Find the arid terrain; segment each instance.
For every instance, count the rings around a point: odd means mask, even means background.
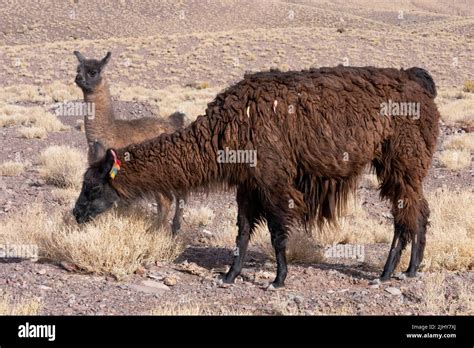
[[[367,315],[474,314],[474,7],[470,0],[406,0],[196,1],[117,1],[91,2],[85,1],[1,0],[0,27],[0,249],[4,254],[20,246],[36,246],[40,257],[0,257],[0,314],[108,315],[112,314],[243,315]],[[264,290],[275,274],[275,261],[266,224],[262,224],[253,239],[244,271],[234,285],[220,285],[218,279],[231,262],[237,230],[235,192],[193,192],[184,208],[184,221],[179,236],[173,239],[168,229],[157,230],[153,223],[155,208],[151,201],[139,201],[135,212],[106,214],[85,226],[78,226],[70,214],[79,192],[88,157],[82,117],[57,114],[58,104],[82,100],[82,92],[74,83],[77,61],[72,51],[79,50],[87,57],[102,58],[110,50],[113,56],[106,69],[116,114],[127,120],[145,116],[164,117],[177,110],[186,113],[189,123],[202,113],[217,93],[242,78],[245,72],[277,68],[284,71],[326,66],[345,65],[405,68],[416,66],[429,70],[439,90],[436,101],[441,114],[439,143],[424,189],[432,211],[422,272],[415,278],[395,277],[381,284],[372,281],[381,273],[392,240],[393,220],[388,203],[378,199],[376,176],[368,169],[338,226],[307,234],[296,230],[288,243],[289,275],[284,289],[273,291]],[[399,272],[407,268],[409,249],[404,252]]]

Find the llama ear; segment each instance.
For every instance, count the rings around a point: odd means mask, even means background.
[[[106,150],[102,143],[97,140],[95,140],[93,146],[93,152],[94,156],[92,156],[96,159],[99,159],[104,157],[106,153]]]
[[[80,63],[81,63],[86,59],[79,51],[75,51],[73,52],[75,56],[76,56]]]
[[[101,67],[105,67],[103,66],[107,65],[110,60],[111,56],[111,52],[109,52],[111,51],[107,52],[106,56],[101,60]]]

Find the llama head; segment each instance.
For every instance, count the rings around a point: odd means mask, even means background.
[[[77,74],[75,79],[75,83],[86,93],[93,93],[98,86],[100,86],[104,69],[111,57],[111,52],[108,52],[104,58],[100,60],[92,59],[86,59],[79,51],[74,51],[74,54],[77,58],[79,62],[77,69]]]
[[[109,209],[119,200],[119,196],[111,184],[111,180],[114,178],[120,163],[117,159],[116,153],[113,149],[108,149],[104,157],[90,166],[85,174],[81,192],[79,197],[76,202],[73,213],[78,223],[83,223],[88,221]]]

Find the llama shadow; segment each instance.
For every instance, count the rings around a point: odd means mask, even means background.
[[[208,269],[208,270],[225,267],[232,264],[233,258],[233,252],[231,248],[208,247],[189,246],[176,260],[177,264],[185,261],[192,262],[201,267]],[[268,259],[265,254],[255,251],[249,250],[246,258],[246,262],[254,262],[257,264],[264,264]]]
[[[231,248],[204,247],[190,246],[176,260],[177,264],[186,261],[195,263],[199,266],[209,270],[223,268],[232,264],[233,258],[233,254]],[[322,270],[334,270],[346,275],[354,278],[370,280],[374,279],[374,274],[380,271],[379,267],[369,263],[364,262],[362,263],[349,265],[338,263],[290,263],[290,267],[293,265],[303,267],[311,267]],[[266,254],[253,250],[249,250],[246,259],[245,264],[253,263],[255,267],[264,267],[265,263],[269,261],[271,262]]]

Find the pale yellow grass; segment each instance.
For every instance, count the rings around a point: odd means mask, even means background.
[[[114,212],[106,213],[89,223],[82,225],[75,224],[68,211],[63,217],[58,213],[45,213],[39,204],[33,204],[29,209],[11,215],[2,222],[2,233],[0,233],[0,243],[16,244],[14,243],[33,244],[38,246],[40,256],[57,261],[65,261],[73,264],[83,271],[102,275],[107,274],[120,278],[137,270],[141,266],[158,261],[172,261],[179,255],[183,247],[182,243],[163,230],[154,229],[154,220],[138,215],[125,217]]]
[[[363,208],[359,198],[352,195],[348,200],[346,210],[339,220],[338,225],[334,226],[327,226],[321,230],[314,230],[313,235],[318,244],[325,246],[335,244],[360,244],[383,243],[389,242],[392,237],[392,226],[387,223],[381,222],[370,217]]]
[[[6,161],[0,165],[0,176],[14,176],[18,175],[23,172],[25,168],[25,164],[20,162],[14,161]]]
[[[178,303],[165,303],[161,304],[150,311],[149,315],[162,316],[200,316],[217,315],[224,316],[247,315],[251,315],[252,313],[244,311],[236,310],[221,306],[216,308],[212,307],[208,304],[204,303],[200,303],[193,301],[194,302]]]
[[[51,146],[42,151],[39,157],[42,166],[40,169],[40,173],[47,183],[63,188],[72,187],[76,188],[81,186],[82,176],[84,172],[86,164],[85,155],[77,149],[66,146]]]
[[[288,262],[319,263],[324,259],[324,251],[310,235],[307,235],[304,231],[296,230],[290,234],[287,243],[287,250],[286,254]],[[270,259],[274,260],[275,256],[274,249],[271,243],[270,233],[266,222],[261,222],[255,230],[252,236],[252,244],[256,246],[260,251],[267,255]]]
[[[204,206],[197,208],[191,208],[187,210],[183,218],[185,222],[193,226],[201,227],[210,225],[214,219],[215,215],[212,209],[206,206]]]
[[[5,293],[0,293],[0,315],[5,316],[10,316],[8,315],[17,316],[15,315],[25,316],[38,315],[42,305],[40,300],[35,298],[29,299],[24,298],[14,299],[9,295]]]
[[[47,132],[44,128],[40,127],[37,127],[33,126],[34,127],[21,127],[18,131],[22,136],[23,138],[30,139],[42,139],[46,137],[47,136]]]
[[[431,211],[430,220],[430,226],[428,227],[427,242],[423,264],[423,270],[436,271],[442,270],[453,271],[472,270],[474,267],[474,205],[468,202],[474,202],[474,193],[470,191],[466,190],[459,192],[440,189],[429,195],[428,199]]]
[[[455,294],[448,300],[446,299],[447,291],[447,283],[446,274],[443,272],[427,274],[424,279],[425,290],[423,298],[426,314],[431,315],[474,315],[474,288],[473,284],[464,282],[457,280],[451,286],[450,292]]]
[[[65,101],[82,99],[83,97],[81,90],[73,84],[67,84],[57,81],[52,83],[38,86],[36,85],[21,84],[12,86],[0,87],[0,100],[8,103],[12,103],[25,101],[29,102],[46,103],[61,102]]]
[[[56,116],[51,113],[46,111],[41,107],[37,106],[33,107],[27,107],[0,103],[0,127],[11,126],[16,125],[31,126],[31,125],[42,128],[49,132],[55,132],[68,130],[70,128],[63,124]]]
[[[447,169],[454,170],[459,170],[470,167],[472,163],[471,157],[472,157],[470,150],[462,149],[464,150],[444,150],[439,154],[439,158],[441,162]]]
[[[455,95],[448,94],[451,92],[446,92],[441,98],[439,103],[442,104],[439,108],[442,120],[451,125],[456,124],[466,126],[474,126],[474,94],[470,93],[465,93],[459,92]]]
[[[461,134],[452,136],[447,139],[444,143],[444,148],[448,150],[466,150],[471,152],[472,154],[474,151],[474,133],[464,133],[466,134]]]
[[[68,187],[70,188],[57,188],[52,190],[51,193],[51,197],[56,200],[63,205],[70,205],[75,202],[79,195],[79,191],[78,189],[73,187]]]

